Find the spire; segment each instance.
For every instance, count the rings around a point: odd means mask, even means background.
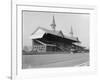
[[[55,32],[55,30],[56,27],[54,15],[53,17],[53,21],[51,25],[50,25]]]
[[[73,30],[71,25],[71,31],[70,34],[72,38],[73,36]]]

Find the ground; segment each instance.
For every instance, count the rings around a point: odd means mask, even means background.
[[[88,66],[89,66],[89,54],[87,53],[81,53],[69,54],[65,54],[59,53],[61,54],[46,54],[42,55],[44,54],[40,55],[42,54],[38,55],[23,55],[22,58],[22,67],[23,69],[36,68],[40,68],[55,67],[65,67],[80,66],[85,66],[83,65]]]

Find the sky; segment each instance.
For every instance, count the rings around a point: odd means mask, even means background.
[[[89,16],[91,15],[87,14],[82,14],[66,13],[61,13],[47,12],[31,11],[23,11],[23,46],[30,46],[31,48],[32,44],[32,40],[30,39],[31,33],[33,33],[36,29],[38,27],[42,27],[48,29],[52,30],[50,29],[52,29],[50,25],[52,24],[53,17],[54,15],[56,26],[56,30],[62,30],[62,31],[66,36],[70,36],[71,27],[72,25],[73,32],[75,37],[78,37],[81,42],[82,42],[81,45],[85,47],[89,47]]]

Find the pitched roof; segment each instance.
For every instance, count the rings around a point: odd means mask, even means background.
[[[67,39],[74,40],[74,41],[80,42],[78,40],[76,37],[69,37],[69,36],[65,36],[62,31],[53,31],[53,30],[49,30],[42,27],[39,27],[31,34],[31,39],[40,38],[44,35],[44,33],[49,33],[49,34],[56,35],[56,36],[62,37]],[[35,35],[35,33],[38,31],[40,32],[38,33],[39,35]],[[40,30],[40,31],[39,30]]]

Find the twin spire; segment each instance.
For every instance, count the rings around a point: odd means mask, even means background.
[[[54,15],[53,17],[53,21],[51,25],[50,26],[52,27],[53,31],[55,31],[56,25]]]
[[[52,28],[54,32],[56,28],[56,26],[55,19],[53,15],[53,20],[51,25],[50,25]],[[71,25],[71,31],[70,34],[72,38],[73,36],[73,30]]]
[[[73,36],[73,30],[71,25],[71,29],[70,34],[72,38]]]

